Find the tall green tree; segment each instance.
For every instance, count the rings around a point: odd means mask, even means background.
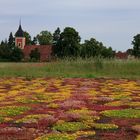
[[[140,58],[140,34],[137,34],[137,35],[133,37],[133,41],[132,42],[133,48],[132,53],[135,57]]]
[[[9,36],[8,43],[8,45],[12,46],[13,44],[14,46],[14,42],[15,40],[13,36],[12,31]]]
[[[58,43],[60,39],[60,35],[61,31],[59,27],[58,27],[53,34],[53,45],[57,45],[57,43]]]
[[[37,38],[37,42],[38,41],[40,45],[52,45],[53,41],[53,37],[51,33],[50,32],[46,30],[47,31],[43,31],[39,33],[41,34],[38,34],[36,38]]]
[[[53,34],[53,55],[55,56],[59,55],[56,53],[59,53],[60,39],[61,31],[59,27],[58,27]]]
[[[80,49],[80,39],[81,39],[78,32],[73,28],[71,27],[66,27],[62,33],[60,34],[60,38],[58,44],[59,44],[58,47],[57,56],[60,57],[77,57],[79,55]]]
[[[26,31],[24,31],[24,36],[26,41],[26,45],[31,45],[32,44],[31,35]]]

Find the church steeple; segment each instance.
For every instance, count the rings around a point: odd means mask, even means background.
[[[15,35],[17,37],[24,37],[24,31],[22,30],[21,21],[20,19],[19,26],[19,27]]]
[[[24,49],[25,45],[25,42],[24,31],[22,30],[21,21],[20,19],[19,26],[19,27],[16,33],[15,34],[15,45],[20,48],[23,49]]]

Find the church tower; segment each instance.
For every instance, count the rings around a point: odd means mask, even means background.
[[[20,48],[23,49],[24,49],[26,42],[24,35],[24,31],[22,29],[21,23],[20,21],[19,27],[15,35],[15,45]]]

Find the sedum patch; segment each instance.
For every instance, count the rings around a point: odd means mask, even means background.
[[[35,99],[31,99],[28,97],[16,97],[18,98],[14,99],[20,103],[28,104],[31,103],[39,103],[39,100]]]
[[[16,123],[37,123],[39,119],[41,119],[49,117],[51,115],[43,114],[37,114],[35,115],[28,115],[23,118],[16,121]]]
[[[26,111],[30,110],[30,108],[25,106],[8,106],[0,108],[0,112],[1,116],[14,116],[19,115],[25,112]]]
[[[40,137],[34,140],[76,140],[76,136],[74,135],[69,134],[65,133],[61,134],[62,133],[58,134],[60,133],[56,134],[50,134]]]
[[[118,127],[118,126],[114,124],[108,124],[98,123],[94,123],[93,126],[95,129],[100,129],[104,130],[117,129]]]
[[[102,111],[101,114],[108,117],[112,117],[125,118],[140,118],[140,110],[138,109],[125,109],[121,110],[114,110]]]
[[[136,139],[136,140],[140,140],[140,135],[138,135]]]
[[[63,133],[51,134],[45,135],[35,139],[36,140],[75,140],[80,137],[85,137],[94,136],[95,135],[95,131],[78,131],[75,133],[69,134],[65,133],[61,134]]]
[[[96,134],[95,131],[77,131],[77,132],[73,134],[77,137],[85,137],[94,136]]]
[[[79,115],[81,117],[79,118],[81,121],[86,120],[98,120],[101,118],[99,116],[93,115],[96,113],[93,111],[87,109],[87,108],[84,108],[80,109],[74,109],[76,110],[72,109],[66,112],[68,113],[75,114],[75,115]]]
[[[75,132],[76,131],[88,129],[90,127],[88,125],[81,122],[64,122],[59,124],[58,122],[53,128],[53,130],[55,130],[63,132]]]

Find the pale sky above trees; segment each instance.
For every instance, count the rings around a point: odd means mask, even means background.
[[[15,33],[18,27],[19,21],[21,17],[23,29],[29,32],[33,36],[37,35],[41,31],[46,29],[52,32],[58,27],[62,29],[68,26],[73,27],[80,33],[82,40],[89,39],[92,37],[96,38],[98,41],[102,41],[106,46],[111,47],[116,50],[125,50],[131,47],[131,41],[133,40],[133,36],[140,33],[140,17],[139,19],[140,11],[140,0],[23,0],[0,0],[0,40],[8,38],[10,32]]]

